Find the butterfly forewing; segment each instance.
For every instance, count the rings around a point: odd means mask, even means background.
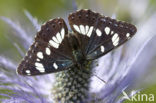
[[[79,40],[82,51],[85,55],[85,50],[88,44],[91,39],[92,34],[93,34],[96,23],[97,18],[101,16],[97,13],[95,13],[90,10],[81,10],[79,11],[78,11],[75,13],[70,14],[68,18],[69,22],[70,25],[72,29],[75,33],[75,35],[78,39]],[[92,39],[94,39],[93,36]]]
[[[118,47],[119,46],[132,37],[136,32],[136,27],[131,24],[125,23],[126,22],[117,21],[108,17],[105,17],[99,14],[100,13],[95,13],[89,10],[81,10],[74,13],[69,16],[69,22],[71,27],[77,36],[81,38],[80,41],[83,49],[82,49],[85,54],[87,59],[96,59],[101,56],[105,54],[114,48]],[[90,29],[91,27],[91,33],[87,27],[85,26],[89,26]],[[84,34],[84,30],[85,32],[87,34]]]
[[[60,71],[66,69],[71,66],[72,66],[72,51],[70,47],[69,47],[67,34],[68,32],[66,25],[63,19],[57,18],[59,19],[54,19],[49,21],[41,27],[41,31],[37,33],[36,38],[35,36],[35,41],[30,48],[27,53],[27,54],[19,66],[17,70],[18,73],[22,75],[36,75],[50,73]]]
[[[95,59],[107,53],[111,50],[119,46],[125,42],[133,36],[136,32],[136,27],[131,24],[125,22],[117,21],[108,17],[100,17],[97,24],[98,24],[95,31],[96,31],[96,36],[93,38],[96,38],[92,40],[92,44],[87,52],[88,54],[87,53],[87,58],[91,59]]]

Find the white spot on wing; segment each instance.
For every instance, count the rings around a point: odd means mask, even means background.
[[[36,62],[35,65],[37,67],[42,67],[44,66],[40,63]]]
[[[41,60],[37,58],[36,60],[39,61]]]
[[[97,36],[101,36],[102,34],[102,32],[98,29],[96,29],[96,32]]]
[[[114,34],[114,31],[111,31],[111,35]]]
[[[46,54],[49,55],[51,54],[51,52],[49,48],[47,46],[46,50]]]
[[[54,42],[59,43],[59,42],[55,36],[52,37],[52,38]]]
[[[43,59],[43,53],[42,52],[38,52],[37,55],[38,58]]]
[[[109,35],[110,31],[110,28],[109,27],[105,27],[105,31],[106,35]]]
[[[113,45],[116,46],[119,44],[119,37],[116,37],[118,38],[114,41],[116,42],[113,42]]]
[[[127,33],[126,36],[128,38],[130,38],[130,33]]]
[[[83,35],[85,35],[85,27],[82,25],[80,25],[80,30]]]
[[[55,63],[53,63],[53,67],[56,69],[58,69],[58,65]]]
[[[61,30],[61,35],[63,41],[65,35],[65,31],[63,27]]]
[[[30,70],[28,70],[24,71],[28,74],[30,74]]]
[[[104,52],[105,50],[104,46],[101,46],[101,52]]]
[[[36,62],[35,65],[37,70],[39,70],[41,72],[45,72],[44,66],[40,63]]]
[[[73,26],[76,31],[80,33],[81,33],[81,32],[78,26],[74,24]]]
[[[89,29],[89,26],[87,24],[85,27],[85,34],[87,34]]]
[[[58,32],[56,35],[57,39],[59,42],[60,44],[62,41],[61,34]]]
[[[44,71],[46,70],[42,67],[36,67],[36,69],[40,71],[42,73],[46,72]]]
[[[91,35],[93,30],[93,26],[91,26],[87,34],[88,37],[92,36]]]
[[[55,47],[53,48],[58,48],[59,46],[60,45],[52,40],[49,41],[49,42],[51,46]]]
[[[113,43],[115,40],[118,36],[118,35],[119,34],[115,33],[112,38]]]
[[[116,46],[118,45],[119,41],[119,37],[117,33],[115,33],[112,38],[113,45]]]

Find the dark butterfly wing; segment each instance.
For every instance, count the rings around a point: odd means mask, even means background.
[[[84,54],[85,56],[86,47],[91,39],[91,37],[93,33],[96,22],[96,17],[97,19],[100,15],[97,13],[93,13],[92,11],[88,10],[81,10],[79,11],[78,11],[75,13],[70,14],[68,18],[69,22],[69,23],[71,27],[74,32],[74,33],[78,40],[81,47],[82,51]]]
[[[81,10],[74,13],[70,14],[69,18],[68,16],[69,22],[69,23],[71,27],[75,33],[76,37],[78,38],[81,45],[81,48],[87,59],[96,59],[101,56],[107,53],[111,50],[119,46],[132,37],[136,32],[136,27],[133,25],[125,22],[117,21],[108,17],[103,16],[98,13],[93,12],[90,10]]]
[[[17,72],[22,75],[36,75],[50,73],[60,71],[66,69],[71,66],[73,65],[72,60],[72,51],[68,43],[68,30],[66,25],[63,19],[59,18],[57,18],[49,21],[41,27],[41,31],[37,33],[36,38],[35,36],[35,41],[32,45],[28,51],[26,55],[22,61],[19,65]]]

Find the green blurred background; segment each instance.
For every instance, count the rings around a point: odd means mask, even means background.
[[[58,17],[61,17],[67,20],[68,14],[73,11],[74,11],[73,4],[72,0],[0,0],[0,16],[4,16],[9,18],[18,23],[24,28],[29,31],[33,31],[32,34],[28,34],[31,36],[34,36],[36,31],[34,31],[33,32],[34,28],[26,17],[24,13],[24,9],[25,10],[29,11],[32,15],[38,19],[40,23],[42,23],[50,19]],[[117,14],[117,18],[121,20],[123,20],[134,23],[139,23],[139,21],[144,20],[149,17],[152,13],[156,11],[156,0],[147,0],[148,1],[147,8],[146,8],[148,12],[143,12],[143,17],[138,17],[135,15],[130,15],[129,7],[128,2],[132,0],[125,0],[125,2],[121,3],[120,4],[120,0],[76,0],[77,5],[78,3],[78,8],[89,8],[108,16],[112,16],[114,13]],[[13,59],[20,60],[14,55],[12,54],[17,53],[17,51],[9,38],[13,32],[14,31],[11,31],[7,24],[0,20],[0,55],[6,55],[13,58]],[[156,92],[156,84],[149,87],[145,90],[142,92],[148,93],[153,92],[151,93]],[[145,3],[146,0],[141,0]],[[155,93],[155,97],[156,97],[156,93]]]

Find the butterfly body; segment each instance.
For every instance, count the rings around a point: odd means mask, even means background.
[[[25,75],[30,75],[30,76],[43,74],[52,73],[65,70],[74,67],[82,69],[86,67],[86,65],[88,65],[94,60],[104,55],[110,51],[118,47],[125,42],[131,38],[136,32],[136,28],[135,26],[131,24],[106,17],[98,13],[96,13],[90,10],[79,10],[74,13],[70,14],[68,18],[70,26],[73,31],[72,33],[68,33],[68,30],[66,24],[62,18],[57,18],[49,21],[43,25],[42,25],[41,29],[37,34],[34,42],[31,46],[26,55],[22,61],[19,65],[17,70],[18,74]]]

